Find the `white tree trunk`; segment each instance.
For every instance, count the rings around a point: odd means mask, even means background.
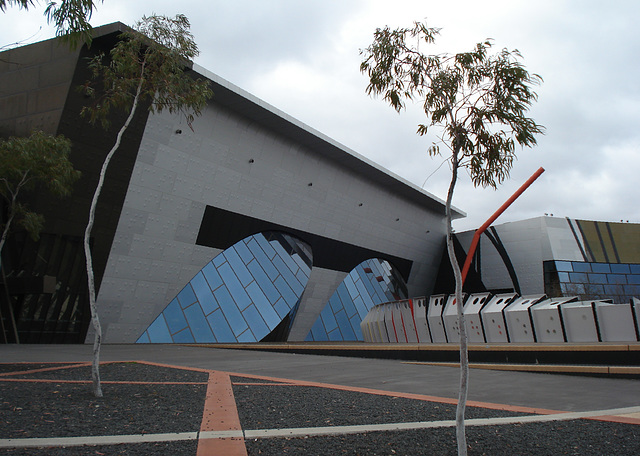
[[[457,179],[458,165],[458,155],[455,150],[452,156],[452,178],[448,192],[446,202],[446,214],[447,236],[446,241],[448,254],[453,271],[455,280],[455,303],[457,311],[459,329],[460,333],[460,380],[458,402],[456,410],[456,436],[458,456],[467,456],[467,448],[465,426],[465,413],[468,390],[468,354],[466,328],[464,318],[462,296],[462,279],[460,267],[456,258],[453,240],[452,219],[452,199]]]
[[[99,369],[99,360],[102,337],[102,331],[97,310],[96,299],[95,282],[90,245],[90,237],[94,222],[96,208],[100,193],[103,186],[106,173],[109,164],[114,154],[119,147],[124,133],[132,120],[136,110],[140,93],[142,87],[143,79],[141,78],[128,118],[118,133],[115,143],[106,157],[101,170],[97,187],[93,196],[89,214],[89,220],[84,235],[84,250],[85,254],[88,284],[89,300],[92,322],[95,333],[93,349],[92,375],[94,395],[101,398],[103,395],[101,387]]]

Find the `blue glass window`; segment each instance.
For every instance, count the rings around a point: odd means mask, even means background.
[[[406,285],[390,264],[386,260],[372,259],[362,263],[349,273],[330,298],[305,340],[311,341],[332,340],[363,340],[360,325],[362,320],[374,305],[393,299],[401,299],[406,296]],[[383,280],[378,280],[379,276]]]
[[[185,328],[185,329],[176,334],[173,335],[173,341],[177,343],[192,343],[196,342],[189,328]]]
[[[572,262],[560,261],[555,261],[556,270],[559,272],[573,272]]]
[[[191,286],[187,285],[178,295],[178,299],[183,309],[189,306],[197,301],[196,297]]]
[[[185,315],[194,336],[196,342],[201,343],[210,343],[216,341],[200,305],[196,303],[184,310]]]
[[[595,273],[610,273],[611,271],[610,264],[608,263],[591,263],[592,271]]]
[[[626,275],[620,274],[609,274],[607,275],[608,283],[611,284],[626,284],[627,282]]]
[[[169,330],[171,334],[174,334],[181,330],[185,329],[187,326],[187,322],[185,318],[182,310],[176,298],[167,306],[164,312],[164,316]]]
[[[591,265],[590,263],[580,262],[573,262],[572,264],[574,273],[575,272],[592,272]]]
[[[155,343],[168,343],[172,342],[171,335],[165,322],[163,315],[160,315],[149,327],[147,331],[150,342]]]
[[[627,274],[631,273],[630,266],[629,264],[610,264],[611,271],[612,273],[621,274]]]
[[[234,333],[234,334],[238,335],[245,331],[247,327],[247,323],[242,317],[241,311],[233,299],[228,288],[222,287],[214,292],[214,294],[224,314]]]
[[[227,343],[236,341],[236,338],[227,321],[222,310],[219,309],[213,313],[207,316],[207,320],[218,342],[223,343]]]
[[[592,284],[606,284],[608,283],[607,276],[606,274],[601,274],[589,273],[588,276],[588,282]]]
[[[216,267],[213,262],[209,262],[202,270],[203,274],[208,283],[210,289],[215,290],[224,284],[222,279],[217,271]]]
[[[309,277],[312,263],[310,248],[292,237],[281,233],[270,232],[254,235],[241,241],[213,258],[177,295],[139,338],[137,342],[215,342],[258,341],[267,336],[288,316],[293,317]]]
[[[247,267],[233,246],[224,252],[233,271],[240,281],[243,287],[245,287],[251,283],[254,279]]]
[[[195,295],[203,310],[205,315],[210,314],[218,308],[218,305],[214,298],[211,290],[202,272],[200,272],[192,279],[191,284]]]
[[[244,310],[243,314],[249,325],[257,334],[268,334],[269,330],[267,325],[255,306],[251,305]]]

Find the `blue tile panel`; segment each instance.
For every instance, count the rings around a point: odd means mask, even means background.
[[[254,342],[262,340],[284,319],[296,309],[309,277],[312,263],[309,248],[296,239],[282,233],[261,233],[244,239],[218,255],[200,271],[193,278],[166,307],[137,340],[138,343],[177,343]]]
[[[402,280],[399,275],[395,274],[390,264],[386,260],[371,259],[362,263],[352,270],[338,287],[327,303],[312,327],[305,340],[310,341],[350,341],[363,340],[360,324],[370,309],[374,306],[381,303],[406,298],[403,291],[407,287],[397,282]]]
[[[612,299],[616,302],[628,302],[631,297],[640,297],[640,265],[636,264],[604,263],[596,263],[565,261],[551,261],[545,263],[545,270],[557,272],[557,276],[562,293],[566,296],[575,295],[589,299]]]

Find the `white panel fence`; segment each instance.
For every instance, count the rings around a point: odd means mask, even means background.
[[[581,301],[576,297],[548,298],[544,295],[519,296],[515,293],[498,294],[493,296],[489,293],[478,293],[463,297],[466,332],[470,343],[511,343],[616,342],[635,342],[640,340],[640,299],[634,298],[627,303],[614,303],[610,300],[599,300]],[[435,295],[428,298],[423,297],[383,303],[372,308],[360,324],[365,342],[392,343],[458,343],[460,331],[458,323],[455,296]]]

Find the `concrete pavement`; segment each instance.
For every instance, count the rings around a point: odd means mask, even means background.
[[[412,364],[396,360],[279,353],[172,345],[131,344],[127,345],[103,345],[100,361],[116,361],[137,360],[237,373],[276,377],[302,381],[320,382],[362,388],[435,396],[456,399],[459,375],[458,368]],[[484,370],[472,369],[470,376],[469,400],[526,407],[578,412],[640,406],[640,380],[631,379]],[[0,363],[27,362],[62,362],[87,361],[91,359],[92,347],[88,345],[0,345]]]

